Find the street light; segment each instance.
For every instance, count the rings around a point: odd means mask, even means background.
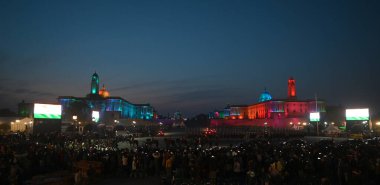
[[[73,115],[72,118],[74,120],[75,128],[79,129],[78,130],[79,133],[80,128],[79,128],[77,120],[78,120],[78,119],[77,115]],[[80,125],[80,122],[79,123]]]
[[[77,123],[77,118],[79,118],[75,115],[73,115],[72,118],[74,121],[75,126],[78,126],[76,125]]]
[[[374,123],[378,126],[380,126],[380,121],[378,122]]]

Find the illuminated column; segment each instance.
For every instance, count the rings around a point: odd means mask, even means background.
[[[99,94],[99,77],[96,72],[92,75],[91,86],[91,90],[90,94]]]
[[[296,90],[295,79],[294,81],[293,77],[290,77],[288,81],[288,99],[296,99]]]

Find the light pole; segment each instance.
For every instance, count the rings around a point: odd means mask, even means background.
[[[29,131],[28,129],[29,134],[33,133],[33,121],[29,121]]]
[[[318,112],[318,105],[317,102],[318,104],[317,100],[318,102],[317,98],[317,94],[315,94],[315,112]],[[317,130],[317,136],[319,136],[319,120],[317,120],[317,126],[316,124]]]
[[[78,131],[81,135],[83,132],[83,128],[81,128],[81,122],[79,120],[78,125]]]
[[[27,133],[28,131],[28,123],[26,122],[24,122],[25,127],[25,131],[23,132]]]
[[[72,118],[74,120],[74,124],[75,128],[78,127],[77,122],[77,115],[73,115]]]
[[[319,136],[319,121],[317,121],[316,124],[317,132],[317,136]]]

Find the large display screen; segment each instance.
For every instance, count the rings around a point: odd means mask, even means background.
[[[310,121],[320,121],[320,113],[318,112],[314,113],[310,113]]]
[[[96,122],[100,121],[99,120],[100,115],[99,117],[99,111],[92,111],[92,121]]]
[[[61,109],[62,111],[61,105],[45,104],[36,104],[38,103],[34,104],[34,118],[45,119],[61,119]]]
[[[369,120],[369,109],[367,108],[363,109],[346,109],[346,120],[358,120],[360,121]]]

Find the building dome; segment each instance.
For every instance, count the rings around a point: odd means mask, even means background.
[[[99,95],[105,98],[110,96],[109,92],[107,91],[104,85],[103,85],[102,89],[99,91]]]
[[[269,91],[268,93],[265,89],[264,91],[260,96],[258,101],[261,102],[268,101],[272,99],[272,97],[269,93]]]

